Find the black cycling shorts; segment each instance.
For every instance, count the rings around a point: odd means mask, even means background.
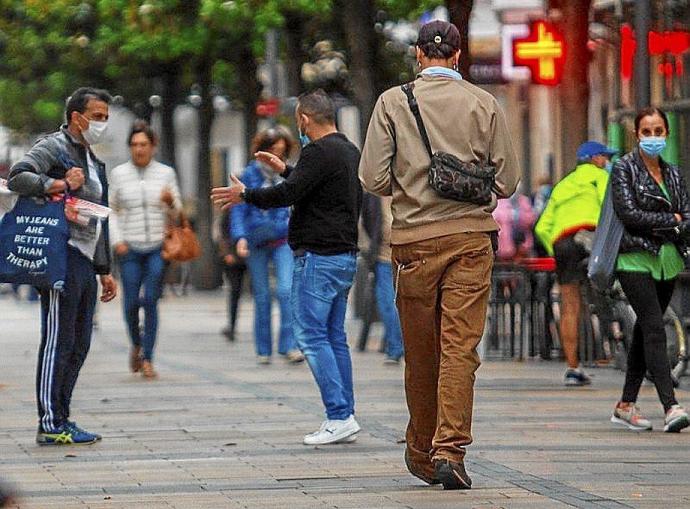
[[[569,235],[558,240],[554,245],[554,255],[556,263],[556,271],[557,279],[560,284],[567,284],[583,282],[587,279],[587,265],[583,262],[588,258],[589,254],[581,244],[577,243],[574,239],[574,235]]]

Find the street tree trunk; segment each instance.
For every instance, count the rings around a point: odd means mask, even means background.
[[[474,0],[446,0],[446,6],[449,12],[450,21],[458,28],[461,38],[461,53],[459,65],[459,71],[462,75],[464,79],[470,80],[470,73],[471,57],[469,43],[469,27],[471,12],[474,4]]]
[[[239,85],[240,91],[238,96],[241,100],[244,119],[244,133],[245,147],[248,160],[252,159],[252,154],[250,153],[251,141],[256,133],[258,125],[258,118],[256,113],[257,105],[261,95],[262,87],[257,75],[258,69],[258,64],[255,56],[250,46],[245,44],[239,47],[238,51],[236,52],[237,58],[232,61],[238,73]]]
[[[372,0],[335,0],[335,11],[339,14],[349,51],[350,61],[349,65],[356,105],[360,108],[361,119],[360,124],[362,136],[366,133],[370,117],[373,111],[378,92],[374,75],[377,64],[375,60],[377,40],[373,27],[374,23],[374,6]]]
[[[559,24],[564,34],[566,48],[566,58],[562,81],[560,86],[561,118],[561,166],[563,170],[567,171],[576,165],[576,151],[580,144],[587,140],[588,136],[589,77],[590,53],[588,49],[589,31],[589,11],[591,4],[591,0],[561,0],[557,2],[552,2],[552,7],[560,8],[562,15],[562,20]]]
[[[203,58],[199,63],[196,70],[196,79],[199,86],[202,102],[198,109],[198,139],[197,172],[196,230],[202,249],[202,256],[194,263],[193,278],[193,284],[198,289],[208,290],[216,288],[219,284],[218,269],[211,232],[212,224],[212,207],[210,199],[211,179],[211,131],[214,118],[214,111],[211,93],[211,61]]]
[[[161,113],[161,141],[160,146],[162,162],[171,166],[177,170],[176,162],[175,145],[174,113],[177,105],[179,86],[179,68],[176,64],[168,67],[163,71],[162,78],[162,97],[160,113]]]
[[[287,80],[288,96],[297,96],[302,92],[301,71],[301,67],[303,62],[307,61],[307,56],[303,48],[302,43],[305,35],[304,28],[304,18],[300,13],[292,11],[284,12],[285,20],[284,36],[286,56],[285,61]]]

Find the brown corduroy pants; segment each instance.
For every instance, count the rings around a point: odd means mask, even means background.
[[[475,372],[480,364],[477,348],[483,332],[490,289],[490,280],[494,257],[489,233],[470,232],[454,234],[403,245],[393,245],[392,257],[397,295],[397,305],[401,321],[405,352],[405,389],[410,418],[406,434],[407,451],[411,461],[432,474],[432,460],[445,459],[458,462],[463,460],[466,446],[472,442],[471,429]]]

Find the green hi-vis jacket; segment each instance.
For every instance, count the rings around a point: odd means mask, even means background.
[[[553,256],[553,245],[559,239],[574,233],[582,229],[592,229],[596,228],[605,194],[609,176],[607,171],[591,163],[583,163],[578,166],[555,186],[544,210],[535,227],[535,234],[550,255]]]

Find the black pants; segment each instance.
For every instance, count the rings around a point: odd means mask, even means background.
[[[626,376],[622,399],[623,402],[635,402],[647,369],[651,374],[660,400],[666,412],[676,403],[666,348],[666,337],[663,316],[673,294],[676,280],[656,281],[648,273],[619,272],[618,277],[626,296],[637,316],[632,343],[628,355]]]
[[[39,426],[41,430],[51,432],[64,424],[69,417],[72,394],[81,368],[89,351],[93,324],[93,317],[97,294],[97,285],[92,262],[75,249],[68,247],[67,274],[64,291],[46,290],[41,292],[42,337],[39,351],[36,383]]]
[[[230,285],[228,296],[228,324],[230,329],[234,334],[237,317],[238,305],[242,291],[244,275],[246,271],[246,265],[242,264],[236,264],[238,265],[225,266],[225,273]]]

